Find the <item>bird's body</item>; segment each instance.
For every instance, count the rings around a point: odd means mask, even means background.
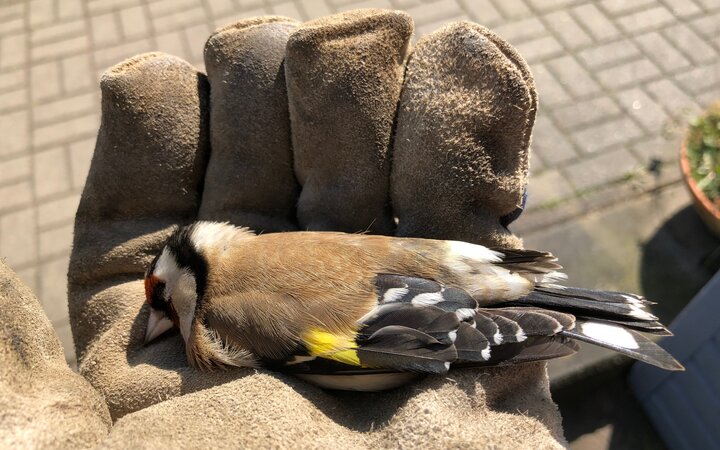
[[[544,359],[575,352],[573,338],[593,341],[613,332],[626,338],[624,353],[638,352],[638,333],[611,324],[626,321],[632,328],[658,333],[666,330],[645,309],[642,297],[604,292],[601,300],[589,298],[594,291],[563,288],[552,284],[563,276],[550,253],[527,250],[494,251],[481,246],[460,242],[321,232],[296,232],[259,235],[227,224],[200,222],[176,231],[151,266],[146,277],[147,297],[157,316],[163,314],[181,329],[190,363],[202,369],[227,366],[267,366],[318,377],[316,381],[330,387],[347,386],[333,381],[322,381],[322,376],[417,372],[442,373],[452,364],[487,365]],[[584,334],[585,321],[577,325],[573,309],[591,314],[594,308],[601,319]],[[167,327],[148,327],[149,340]],[[659,362],[672,368],[666,357]],[[369,384],[384,387],[385,381]]]

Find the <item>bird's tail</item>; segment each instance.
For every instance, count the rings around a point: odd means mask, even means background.
[[[562,329],[558,334],[568,338],[604,347],[667,370],[683,370],[682,366],[668,353],[651,340],[644,336],[639,332],[661,335],[672,335],[646,307],[653,303],[637,295],[618,292],[604,291],[554,285],[538,285],[529,295],[502,305],[515,307],[519,310],[529,307],[547,309],[563,313],[572,314],[576,319],[575,327]]]

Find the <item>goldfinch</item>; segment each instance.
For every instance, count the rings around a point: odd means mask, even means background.
[[[326,232],[292,232],[256,235],[249,230],[226,223],[198,222],[176,230],[150,265],[145,276],[146,299],[151,308],[145,339],[147,344],[171,328],[180,328],[189,364],[204,371],[231,366],[262,367],[294,373],[326,388],[373,391],[396,387],[423,373],[446,373],[451,366],[493,366],[548,359],[568,355],[578,350],[576,340],[602,346],[668,370],[684,370],[671,355],[638,332],[670,334],[647,309],[648,301],[638,295],[560,286],[556,282],[565,278],[555,257],[547,252],[517,249],[498,251],[465,242]]]

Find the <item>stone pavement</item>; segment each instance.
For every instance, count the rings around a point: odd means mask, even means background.
[[[533,177],[529,209],[516,230],[529,232],[660,186],[677,183],[677,170],[660,170],[662,160],[675,164],[678,122],[720,96],[720,0],[434,0],[326,0],[304,1],[272,0],[42,0],[22,1],[0,0],[0,253],[38,295],[64,342],[69,361],[73,359],[67,313],[65,284],[74,213],[90,161],[99,120],[99,76],[107,67],[137,53],[156,50],[172,53],[202,67],[202,52],[206,37],[214,28],[240,18],[268,14],[280,14],[304,20],[348,9],[374,7],[404,9],[415,18],[418,37],[455,20],[472,20],[488,26],[515,45],[529,62],[537,82],[541,103],[534,135]]]

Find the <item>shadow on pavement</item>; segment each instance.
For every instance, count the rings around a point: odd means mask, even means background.
[[[720,238],[712,234],[700,219],[692,207],[688,206],[678,212],[662,225],[651,239],[643,246],[641,265],[641,282],[643,294],[659,304],[653,306],[654,313],[659,316],[662,322],[668,324],[676,317],[683,308],[720,268]]]
[[[636,450],[650,449],[659,450],[666,448],[639,404],[635,399],[626,382],[627,370],[624,370],[592,389],[584,389],[583,393],[567,392],[552,395],[561,411],[565,436],[573,450],[619,449]]]
[[[553,391],[553,397],[561,410],[566,438],[573,450],[587,450],[600,448],[619,449],[663,449],[665,446],[632,393],[626,381],[630,361],[626,359],[617,359],[595,372],[585,372],[586,378],[563,388]],[[703,286],[720,268],[720,239],[712,234],[701,221],[691,206],[679,210],[661,225],[651,237],[641,246],[640,279],[643,294],[657,303],[652,310],[665,324],[669,324]]]

